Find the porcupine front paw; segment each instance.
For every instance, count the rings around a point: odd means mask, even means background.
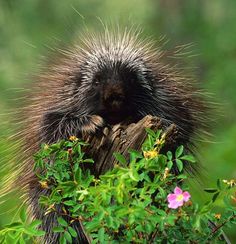
[[[102,133],[105,124],[103,118],[97,115],[88,115],[79,117],[72,115],[64,115],[63,113],[55,112],[49,112],[43,116],[41,127],[41,141],[48,143],[53,143],[59,140],[68,138],[73,135],[79,137],[86,138],[89,136],[99,135],[99,133]]]
[[[84,117],[80,118],[81,126],[81,132],[83,137],[85,137],[93,135],[97,135],[102,134],[103,129],[105,125],[103,118],[97,115],[91,115]]]

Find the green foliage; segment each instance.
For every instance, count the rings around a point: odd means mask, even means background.
[[[33,243],[35,239],[35,237],[39,237],[44,236],[45,232],[41,230],[38,229],[39,225],[41,224],[41,220],[35,220],[30,223],[27,219],[26,210],[26,208],[22,208],[20,214],[20,220],[17,222],[13,222],[10,224],[5,226],[4,229],[0,230],[0,243],[5,244],[14,244],[21,243],[19,244],[29,243]]]
[[[71,223],[81,220],[87,233],[91,238],[93,243],[161,243],[166,240],[170,243],[182,243],[188,240],[194,243],[209,243],[213,240],[219,240],[223,226],[229,226],[236,223],[235,217],[236,212],[231,203],[231,189],[236,184],[234,180],[222,182],[218,179],[216,188],[208,188],[204,190],[213,195],[211,200],[201,207],[196,203],[188,201],[177,209],[172,209],[168,206],[167,197],[177,185],[184,190],[188,190],[185,181],[188,177],[183,171],[185,161],[195,163],[194,158],[190,155],[185,155],[183,146],[178,147],[173,155],[170,151],[165,155],[161,153],[161,149],[165,142],[165,135],[158,131],[156,133],[148,129],[148,136],[142,147],[142,152],[130,150],[129,160],[119,153],[114,153],[117,163],[112,170],[102,175],[97,180],[86,167],[94,161],[85,157],[83,149],[86,144],[72,136],[69,141],[64,140],[52,145],[42,145],[41,149],[35,156],[35,171],[42,187],[49,190],[51,194],[41,196],[40,203],[45,209],[45,215],[57,210],[58,217],[58,225],[52,230],[60,234],[60,243],[71,243],[73,237],[78,236]],[[26,218],[23,210],[21,216],[21,223],[14,223],[8,226],[0,232],[1,236],[5,242],[11,237],[17,242],[16,237],[28,240],[34,236],[41,236],[43,232],[35,228],[41,223],[37,220],[29,225],[25,224]],[[214,203],[219,197],[225,201],[225,212],[221,215],[214,213]],[[175,176],[172,172],[174,166],[181,173]],[[60,205],[60,211],[55,207]],[[208,226],[212,222],[212,229]],[[65,217],[71,221],[66,222]]]

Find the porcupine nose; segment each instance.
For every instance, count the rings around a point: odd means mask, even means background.
[[[109,111],[113,112],[117,112],[121,110],[125,104],[125,96],[123,86],[121,82],[114,82],[116,83],[108,84],[107,84],[104,94],[103,101],[105,106]]]

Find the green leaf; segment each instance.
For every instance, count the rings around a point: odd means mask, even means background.
[[[134,181],[138,182],[139,180],[139,175],[135,169],[134,168],[130,170],[129,173],[130,178]]]
[[[74,229],[70,226],[69,225],[68,230],[72,237],[75,237],[73,238],[77,237],[77,232],[74,230],[76,229]]]
[[[59,240],[60,244],[66,244],[66,239],[64,235],[61,235]]]
[[[201,223],[201,216],[199,215],[195,215],[193,219],[193,227],[197,229],[200,229]]]
[[[72,190],[76,189],[77,184],[75,183],[77,182],[72,181],[68,181],[66,182],[62,182],[60,185],[65,189],[68,191],[72,191]]]
[[[26,217],[27,219],[26,214],[26,209],[27,208],[23,207],[20,212],[20,218],[23,223],[27,222],[26,221]]]
[[[27,226],[24,230],[25,233],[30,236],[37,236],[38,230],[32,229],[28,227]],[[45,233],[46,232],[42,233],[45,234]]]
[[[166,156],[161,154],[159,154],[158,157],[158,164],[163,168],[167,167],[166,166]],[[154,163],[155,163],[155,159],[152,159]]]
[[[19,242],[20,237],[22,233],[21,232],[17,232],[13,233],[14,232],[8,232],[8,233],[5,237],[5,242],[1,242],[0,243],[9,244],[18,244]],[[1,237],[0,240],[1,241]]]
[[[75,175],[75,179],[79,184],[81,182],[82,176],[82,172],[81,168],[77,168],[77,170],[75,172],[74,177]]]
[[[221,180],[219,179],[217,179],[217,186],[220,191],[222,189],[221,184]]]
[[[70,243],[72,243],[72,239],[71,234],[67,231],[65,231],[64,234],[66,240]]]
[[[156,133],[151,129],[149,128],[145,128],[146,132],[150,135],[155,138],[156,137]]]
[[[120,208],[116,213],[117,218],[118,217],[122,217],[121,218],[125,216],[127,216],[128,212],[129,214],[129,209],[123,208],[124,207]]]
[[[221,192],[218,192],[214,194],[212,198],[212,201],[215,202],[218,197],[220,193]]]
[[[156,212],[161,216],[166,216],[166,212],[164,210],[160,209],[156,209]]]
[[[187,179],[187,175],[181,174],[180,173],[177,177],[177,179]]]
[[[113,227],[113,218],[110,216],[106,216],[105,219],[106,223],[108,227]]]
[[[199,211],[201,214],[205,214],[209,212],[211,210],[212,206],[212,201],[210,201],[206,203],[205,204]]]
[[[91,232],[94,231],[99,227],[100,227],[100,222],[97,220],[93,219],[92,221],[85,223],[86,225],[86,229]]]
[[[11,244],[12,242],[13,244],[14,238],[15,240],[14,236],[11,235],[11,232],[8,232],[5,236],[5,242],[6,243],[3,242],[0,243],[4,243],[4,244],[7,243]]]
[[[161,197],[162,198],[166,198],[166,194],[167,194],[165,190],[161,187],[158,187],[158,190],[159,192],[156,197],[158,198]]]
[[[43,236],[47,233],[45,231],[41,230],[37,230],[34,232],[34,236],[39,237]]]
[[[55,144],[50,145],[50,150],[51,148],[52,152],[58,151],[60,149],[61,145],[59,143],[55,143]],[[63,142],[62,140],[61,143]]]
[[[168,151],[167,153],[167,157],[169,161],[171,161],[173,156],[171,151]]]
[[[106,211],[102,210],[98,213],[97,217],[98,221],[102,221],[104,217],[105,213],[105,212]]]
[[[76,205],[76,202],[72,200],[67,200],[69,201],[64,201],[64,205],[68,206],[72,206]]]
[[[133,158],[132,156],[131,158],[139,159],[137,158],[143,158],[143,156],[141,152],[133,149],[129,149],[128,152],[129,154],[133,154]]]
[[[168,215],[166,219],[167,224],[172,225],[170,226],[174,226],[175,225],[175,221],[177,218],[177,216],[173,215]]]
[[[66,227],[68,226],[68,224],[62,217],[58,217],[57,220],[60,225]]]
[[[94,163],[94,160],[92,159],[84,159],[83,162],[86,163]]]
[[[147,222],[145,226],[145,233],[146,231],[149,235],[153,230],[152,225],[151,224]]]
[[[20,235],[19,242],[21,244],[26,244],[26,242],[23,235],[21,237]]]
[[[196,160],[193,155],[185,155],[179,158],[182,160],[183,160],[193,163],[197,162],[196,161]]]
[[[210,193],[214,193],[218,191],[218,189],[214,188],[205,188],[204,191]]]
[[[173,162],[172,161],[168,161],[167,165],[168,169],[172,169],[173,165]]]
[[[162,130],[157,130],[155,138],[156,137],[158,139],[159,139],[162,132]]]
[[[118,153],[113,153],[113,154],[117,161],[119,161],[122,165],[126,165],[126,160],[124,156],[122,154]]]
[[[135,221],[136,219],[134,215],[135,214],[130,214],[128,217],[128,222],[131,226]]]
[[[104,243],[104,235],[105,231],[104,227],[102,228],[100,228],[98,232],[98,240],[101,242],[99,243]]]
[[[5,236],[5,243],[4,241],[0,243],[5,244],[18,244],[19,242],[20,236],[21,238],[21,233],[17,233],[16,235],[12,235],[12,233],[8,232]],[[0,240],[1,242],[1,238]]]
[[[182,146],[184,145],[182,145],[178,147],[175,153],[175,157],[178,158],[182,155],[184,147]]]
[[[52,231],[53,229],[53,232],[57,233],[64,232],[64,228],[61,226],[55,226],[57,227],[53,227]]]
[[[176,164],[179,171],[180,173],[183,169],[183,162],[181,160],[177,159],[176,160]]]
[[[21,228],[23,226],[21,222],[14,222],[10,224],[5,226],[7,228],[12,228],[16,229],[17,227]]]
[[[30,228],[34,228],[34,229],[39,226],[42,222],[43,221],[38,220],[34,220],[29,226]]]

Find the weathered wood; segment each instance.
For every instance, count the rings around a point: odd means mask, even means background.
[[[104,128],[102,138],[100,134],[100,136],[89,138],[88,137],[86,141],[90,144],[86,151],[89,156],[94,159],[95,163],[92,169],[93,173],[97,176],[105,172],[110,169],[112,169],[116,161],[115,157],[113,155],[114,152],[118,152],[122,154],[127,158],[129,149],[140,150],[143,143],[147,135],[145,128],[149,128],[154,130],[161,129],[166,132],[167,129],[167,144],[169,139],[172,144],[176,137],[177,133],[176,126],[172,125],[168,127],[168,124],[159,118],[148,115],[138,122],[127,125],[118,124],[113,126],[109,128],[108,127]]]

